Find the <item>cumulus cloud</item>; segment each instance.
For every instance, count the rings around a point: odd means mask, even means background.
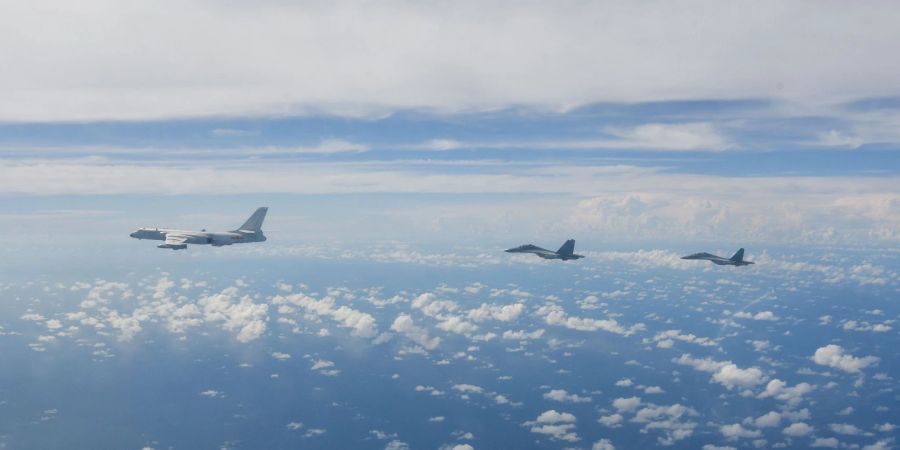
[[[806,436],[810,434],[814,431],[814,428],[807,424],[803,422],[796,422],[783,429],[782,432],[784,435],[794,437],[801,437]]]
[[[467,311],[468,318],[473,321],[480,322],[491,319],[503,322],[507,322],[515,320],[521,315],[525,308],[524,304],[520,303],[501,305],[490,305],[483,303],[478,308]]]
[[[829,429],[833,432],[837,434],[848,435],[859,435],[863,431],[854,425],[845,423],[833,423],[829,425]]]
[[[746,312],[742,311],[734,314],[734,317],[745,319],[749,319],[761,321],[773,321],[778,320],[778,317],[774,315],[771,311],[764,311],[753,314]]]
[[[436,326],[438,328],[445,331],[464,335],[468,335],[477,331],[478,327],[472,323],[463,320],[460,316],[449,315],[444,317]]]
[[[742,369],[734,364],[726,364],[713,374],[712,378],[730,390],[737,387],[742,388],[750,388],[755,386],[764,382],[767,377],[763,374],[761,370],[755,367],[747,369]]]
[[[578,442],[580,438],[575,431],[575,425],[576,417],[570,413],[560,412],[553,410],[547,410],[539,415],[534,421],[527,421],[523,425],[530,426],[530,432],[547,435],[554,439],[572,442]]]
[[[666,347],[667,345],[662,343],[669,341],[676,340],[703,346],[715,346],[716,344],[714,340],[704,337],[699,337],[693,334],[687,333],[682,333],[681,330],[668,330],[656,334],[652,339],[661,347]]]
[[[842,347],[834,344],[830,344],[817,349],[812,359],[817,364],[835,368],[850,373],[857,373],[868,366],[876,364],[880,361],[880,358],[873,356],[858,357],[845,353]]]
[[[623,326],[613,319],[599,319],[585,318],[567,315],[565,311],[561,306],[554,304],[549,304],[539,307],[535,314],[544,318],[545,322],[550,325],[562,326],[571,329],[582,331],[594,331],[601,330],[617,334],[628,336],[644,328],[643,324],[637,324],[627,328]]]
[[[462,383],[464,384],[457,384],[453,386],[453,389],[458,391],[464,394],[473,393],[479,394],[485,391],[481,387],[476,385],[468,384]]]
[[[367,338],[375,337],[378,333],[376,319],[371,315],[349,307],[345,305],[337,306],[335,298],[329,296],[319,300],[300,293],[286,296],[278,295],[272,298],[272,305],[292,305],[302,308],[309,314],[326,317],[338,323],[339,327],[352,329],[351,335]]]
[[[624,418],[621,414],[616,413],[611,415],[601,416],[598,420],[598,422],[607,427],[613,428],[620,427],[622,422],[623,422]]]
[[[238,287],[229,287],[218,293],[202,297],[198,302],[201,307],[206,321],[211,322],[221,322],[224,330],[237,332],[236,339],[241,342],[250,342],[260,337],[266,330],[266,325],[268,305],[253,303],[251,297],[246,295],[239,298]]]
[[[768,382],[764,391],[757,395],[757,398],[762,398],[773,397],[779,400],[788,402],[789,404],[794,405],[798,403],[802,400],[802,396],[812,391],[816,387],[808,383],[802,382],[790,388],[785,381],[774,379]]]
[[[713,360],[709,358],[694,358],[689,354],[683,354],[679,357],[672,360],[678,364],[692,366],[695,370],[713,373],[712,380],[721,384],[730,390],[737,387],[742,388],[751,388],[764,382],[767,378],[760,369],[753,367],[747,369],[743,369],[734,364],[729,361],[721,362]]]
[[[436,349],[442,340],[438,337],[433,337],[429,336],[427,330],[415,324],[411,316],[407,314],[400,314],[395,319],[391,326],[391,330],[398,332],[403,334],[413,341],[425,348],[431,350]]]
[[[809,446],[816,448],[838,448],[840,443],[837,438],[815,438]]]
[[[613,402],[613,407],[622,412],[630,412],[635,410],[641,403],[641,399],[638,397],[631,397],[627,398],[616,398]]]
[[[584,403],[592,401],[591,397],[581,396],[573,393],[573,394],[568,393],[565,389],[555,389],[543,394],[543,398],[550,400],[561,402],[580,403]]]
[[[697,424],[687,418],[698,415],[697,411],[679,404],[675,404],[667,406],[653,405],[651,404],[639,409],[632,418],[632,422],[643,424],[642,432],[646,433],[652,430],[662,431],[663,435],[657,438],[657,442],[663,446],[672,445],[676,442],[691,436]]]
[[[740,424],[733,424],[720,426],[720,432],[726,439],[751,438],[758,438],[763,434],[758,430],[750,430],[745,428]]]
[[[503,331],[502,338],[506,340],[531,340],[538,339],[542,337],[545,331],[544,329],[539,329],[529,332],[523,330],[519,330],[515,331],[509,330]]]

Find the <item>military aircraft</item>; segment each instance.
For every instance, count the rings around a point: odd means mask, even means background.
[[[187,249],[187,244],[208,244],[214,246],[222,246],[242,243],[265,242],[266,238],[261,228],[267,212],[268,207],[260,207],[237,230],[222,232],[209,232],[205,230],[195,231],[160,228],[141,228],[130,234],[130,237],[139,239],[161,240],[165,242],[156,247],[165,248],[175,250]]]
[[[544,259],[576,260],[585,257],[581,255],[574,254],[574,250],[575,240],[573,239],[568,240],[555,252],[530,244],[524,245],[506,250],[504,252],[513,253],[532,253]]]
[[[682,257],[681,259],[690,260],[707,260],[719,265],[728,265],[741,266],[754,264],[754,262],[743,260],[744,254],[744,248],[740,248],[732,257],[727,259],[722,257],[703,252],[697,253]]]

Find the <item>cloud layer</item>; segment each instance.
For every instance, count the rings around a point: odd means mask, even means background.
[[[900,38],[896,25],[900,11],[890,3],[871,3],[862,8],[840,2],[722,2],[699,0],[679,5],[660,1],[624,3],[606,1],[553,3],[457,2],[450,5],[423,5],[405,0],[371,3],[161,1],[129,6],[109,0],[92,0],[75,5],[64,1],[8,5],[0,21],[0,51],[7,69],[0,76],[0,121],[136,119],[222,115],[273,115],[319,112],[347,115],[381,114],[401,108],[424,108],[447,111],[494,108],[525,104],[560,109],[592,102],[619,102],[720,98],[780,98],[810,103],[838,101],[900,93],[900,62],[891,57]]]

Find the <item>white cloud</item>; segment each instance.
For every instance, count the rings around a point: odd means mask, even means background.
[[[430,350],[436,349],[442,340],[438,337],[433,337],[429,336],[427,330],[415,324],[411,316],[407,314],[400,314],[395,319],[391,326],[391,330],[398,332],[403,334],[413,341]]]
[[[734,364],[729,361],[721,362],[706,358],[700,359],[691,357],[691,354],[682,354],[679,358],[673,359],[674,363],[691,366],[696,370],[713,373],[712,380],[721,384],[730,390],[737,387],[744,388],[751,388],[765,381],[767,377],[763,374],[761,370],[755,367],[747,369],[743,369]]]
[[[749,430],[740,425],[742,424],[733,424],[720,426],[719,432],[727,439],[750,438],[758,438],[763,434],[758,430]]]
[[[321,374],[327,376],[336,376],[340,374],[340,370],[334,369],[335,363],[331,361],[322,359],[317,359],[312,361],[313,363],[310,369],[312,371],[317,371]]]
[[[609,127],[604,131],[617,137],[619,139],[605,142],[599,142],[594,145],[599,147],[652,149],[657,150],[723,150],[732,146],[728,139],[719,132],[712,123],[697,123],[671,124],[646,124],[631,128]]]
[[[856,9],[841,3],[800,2],[783,5],[744,3],[732,7],[711,0],[696,6],[705,12],[701,20],[668,3],[567,2],[563,7],[535,2],[512,7],[502,2],[456,2],[450,12],[400,1],[348,7],[309,6],[275,3],[256,8],[244,4],[160,1],[127,8],[112,0],[92,0],[74,8],[63,0],[43,5],[13,5],[4,12],[0,26],[11,37],[0,51],[10,56],[9,69],[0,76],[0,121],[117,119],[121,120],[214,115],[278,115],[320,111],[340,115],[384,114],[399,108],[421,108],[446,111],[492,109],[524,104],[561,109],[592,102],[626,102],[708,98],[774,98],[824,102],[897,93],[898,64],[887,57],[898,39],[891,4]],[[689,137],[645,131],[638,136],[691,143]],[[143,52],[130,51],[141,30],[166,30],[140,42]],[[796,17],[805,17],[803,35],[796,34]],[[748,38],[765,27],[768,39]],[[634,36],[635,25],[650,32]],[[831,50],[827,55],[816,51],[824,46]]]
[[[808,435],[814,431],[814,428],[803,422],[796,422],[783,429],[782,432],[785,435],[793,437],[800,437]]]
[[[697,411],[679,404],[668,405],[670,406],[647,405],[636,412],[632,422],[644,424],[641,431],[645,433],[651,430],[662,430],[663,436],[657,438],[657,442],[663,446],[667,446],[672,445],[676,442],[691,436],[696,425],[696,423],[686,419],[689,417],[698,415]]]
[[[685,334],[681,333],[681,330],[668,330],[656,334],[653,338],[653,340],[659,343],[668,340],[677,340],[703,346],[715,346],[716,344],[714,340],[704,337],[699,337],[689,333]]]
[[[468,384],[462,383],[464,384],[454,384],[453,389],[465,394],[472,393],[479,394],[483,392],[483,388],[476,385]]]
[[[811,447],[818,448],[838,448],[840,443],[837,438],[815,438],[813,442],[811,443]]]
[[[615,413],[617,414],[613,414],[605,416],[601,416],[598,420],[598,422],[607,427],[616,428],[614,427],[619,427],[622,422],[624,418],[621,414]]]
[[[469,444],[454,444],[456,445],[451,445],[442,446],[438,449],[440,450],[474,450],[474,447]]]
[[[716,373],[714,373],[712,378],[730,390],[736,387],[745,388],[750,388],[762,383],[766,378],[760,369],[753,367],[746,369],[742,369],[734,364],[726,364],[719,369]]]
[[[569,413],[561,412],[563,413],[558,412],[555,410],[547,410],[539,415],[536,420],[537,423],[547,423],[570,422],[575,422],[576,420],[575,416]]]
[[[268,305],[264,304],[254,304],[250,296],[238,297],[238,289],[230,286],[219,293],[202,297],[198,302],[201,307],[206,321],[211,322],[222,322],[222,328],[228,331],[237,331],[236,339],[241,342],[250,342],[260,337],[266,330],[266,325]]]
[[[479,322],[484,321],[490,318],[504,322],[515,321],[524,310],[524,304],[519,303],[504,305],[490,305],[483,303],[478,308],[467,311],[468,318],[474,321]]]
[[[384,450],[411,450],[408,444],[402,441],[394,439],[385,446]]]
[[[277,360],[281,360],[281,361],[290,359],[291,355],[287,353],[279,352],[273,352],[271,356],[275,359]]]
[[[631,397],[627,398],[618,398],[613,401],[613,407],[622,412],[630,412],[635,410],[641,403],[641,399],[637,397]]]
[[[867,445],[863,446],[862,450],[889,450],[893,448],[891,444],[895,441],[892,439],[883,439],[885,440],[880,440],[872,444]]]
[[[580,438],[575,431],[575,425],[576,417],[570,413],[560,412],[553,410],[547,410],[539,415],[534,421],[525,422],[524,425],[531,427],[530,432],[548,435],[554,439],[572,442],[578,442]]]
[[[562,389],[555,389],[543,394],[543,398],[550,400],[561,402],[580,403],[584,403],[592,401],[591,397],[586,397],[575,394],[569,394],[566,390]]]
[[[734,314],[735,317],[739,318],[756,320],[761,321],[775,321],[779,318],[770,311],[764,311],[754,314],[756,315],[750,313],[741,311]]]
[[[351,334],[358,337],[369,338],[377,335],[377,324],[375,318],[370,314],[362,312],[344,305],[337,307],[335,298],[329,296],[319,300],[304,294],[295,294],[286,296],[277,295],[271,300],[274,305],[293,305],[303,308],[307,313],[327,317],[338,323],[340,327],[352,329]]]
[[[414,299],[411,304],[412,307],[421,310],[424,315],[431,317],[437,317],[443,312],[452,312],[458,309],[459,307],[456,303],[450,300],[439,300],[433,293],[424,293]]]
[[[538,329],[530,332],[526,332],[525,330],[519,330],[515,331],[509,330],[503,331],[502,338],[506,340],[531,340],[538,339],[542,337],[545,331],[544,329]]]
[[[613,319],[599,319],[585,318],[567,315],[565,311],[561,306],[554,304],[547,304],[540,307],[534,314],[544,318],[545,322],[550,325],[555,325],[581,331],[593,331],[602,330],[613,333],[628,336],[633,334],[637,331],[643,329],[643,324],[637,324],[627,328],[623,326]]]
[[[798,403],[802,400],[802,396],[812,391],[816,387],[804,382],[799,383],[793,387],[789,387],[786,382],[779,379],[774,379],[768,382],[764,391],[757,395],[757,398],[762,398],[773,397],[779,400],[788,402],[789,404],[794,405]]]
[[[782,418],[782,416],[779,412],[771,411],[770,412],[751,420],[747,420],[755,427],[760,428],[775,427],[779,425]]]
[[[833,344],[829,344],[816,350],[812,359],[817,364],[839,369],[849,373],[857,373],[862,369],[879,362],[880,358],[874,356],[856,357],[845,353],[842,347]]]
[[[615,450],[615,447],[609,439],[601,439],[592,444],[591,450]]]
[[[837,434],[848,435],[858,435],[862,433],[862,430],[855,426],[855,425],[843,423],[833,423],[829,425],[829,429],[833,432]]]
[[[478,327],[471,322],[467,322],[458,316],[448,315],[443,318],[436,326],[438,328],[445,331],[464,335],[468,335],[477,331]]]

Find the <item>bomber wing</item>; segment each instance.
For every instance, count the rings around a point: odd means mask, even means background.
[[[168,233],[164,243],[157,246],[159,248],[167,248],[175,250],[182,249],[186,249],[187,247],[188,236],[170,233]]]

